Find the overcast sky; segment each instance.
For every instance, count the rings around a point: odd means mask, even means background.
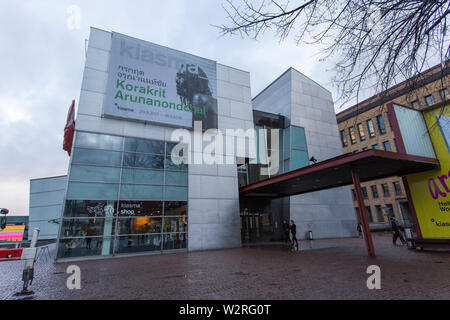
[[[62,0],[16,1],[0,0],[0,53],[1,57],[0,98],[0,207],[9,208],[12,215],[27,215],[29,200],[29,179],[67,174],[69,156],[62,150],[63,132],[68,109],[72,99],[78,101],[84,64],[85,42],[89,35],[89,27],[92,26],[109,31],[114,31],[214,60],[220,63],[250,72],[253,97],[287,69],[292,66],[334,93],[330,80],[333,74],[327,71],[329,65],[319,62],[318,49],[310,46],[297,47],[291,39],[281,43],[273,34],[267,33],[258,41],[233,37],[219,37],[219,30],[213,27],[225,22],[225,13],[221,6],[222,0],[108,1],[66,1]],[[68,7],[74,3],[81,9],[80,28],[71,30],[67,27]]]

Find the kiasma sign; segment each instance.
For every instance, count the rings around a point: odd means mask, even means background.
[[[192,128],[194,121],[202,121],[204,129],[217,128],[217,93],[216,62],[144,41],[113,32],[106,95],[103,110],[103,115],[108,116],[136,120],[153,122],[175,126]]]
[[[408,176],[407,179],[423,238],[429,238],[450,239],[450,200],[449,202],[450,191],[450,105],[441,108],[437,108],[424,112],[424,116],[435,151],[440,164],[440,170],[413,175]]]

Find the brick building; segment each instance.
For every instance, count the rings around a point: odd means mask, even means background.
[[[340,133],[343,153],[354,153],[367,150],[371,148],[397,152],[397,146],[387,113],[387,104],[392,102],[417,109],[421,109],[437,105],[449,99],[449,78],[450,64],[443,68],[438,65],[423,72],[412,82],[407,80],[391,88],[341,112],[336,116]],[[408,204],[403,184],[400,177],[393,177],[362,183],[362,189],[369,221],[372,229],[383,228],[387,227],[387,214],[394,214],[397,219],[405,224],[412,225]],[[351,185],[355,213],[359,220],[358,208],[354,189]]]

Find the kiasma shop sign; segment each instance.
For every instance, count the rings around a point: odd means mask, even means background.
[[[102,115],[141,121],[145,121],[174,126],[192,128],[194,121],[202,121],[203,129],[217,128],[217,91],[216,62],[155,44],[113,32],[106,95]]]

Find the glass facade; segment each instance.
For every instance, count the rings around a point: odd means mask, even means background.
[[[182,249],[187,248],[187,214],[188,180],[187,165],[183,164],[177,165],[172,162],[170,156],[174,143],[151,140],[82,132],[77,131],[75,139],[68,185],[58,247],[58,258],[142,252]]]
[[[309,165],[309,158],[308,154],[305,130],[303,127],[291,126],[282,129],[265,126],[255,125],[257,153],[256,164],[247,163],[237,166],[239,187],[254,183],[270,177],[261,173],[260,166],[267,166],[268,160],[275,152],[278,153],[279,159],[278,171],[270,175],[274,176],[307,166]],[[276,142],[276,134],[274,130],[278,130],[278,145],[271,145]],[[274,138],[272,142],[272,135]]]

